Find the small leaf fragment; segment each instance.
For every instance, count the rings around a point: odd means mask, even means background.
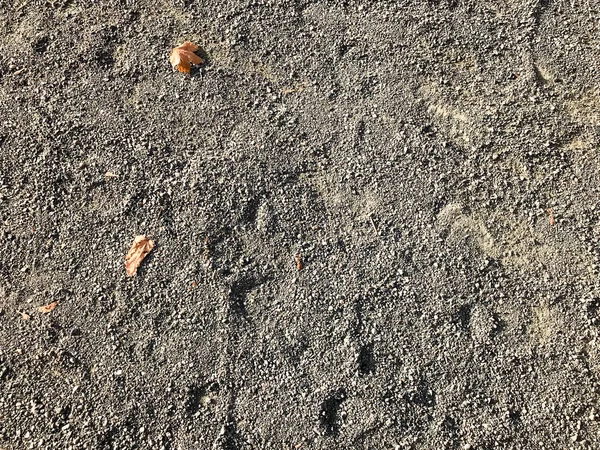
[[[154,248],[155,242],[146,238],[144,235],[139,235],[135,237],[132,246],[126,256],[126,270],[128,276],[135,276],[138,268],[144,259],[152,250]]]
[[[44,313],[48,313],[50,312],[56,307],[58,303],[57,302],[53,302],[49,304],[48,305],[42,306],[38,308],[39,312]]]
[[[174,69],[176,68],[179,72],[190,73],[191,71],[191,64],[199,65],[204,62],[202,58],[195,54],[199,47],[191,42],[187,41],[179,46],[172,49],[169,60]]]
[[[299,271],[303,270],[304,266],[301,255],[296,253],[295,258],[297,269]]]
[[[287,95],[294,93],[301,93],[307,88],[307,84],[305,81],[301,83],[294,86],[282,89],[282,94]]]
[[[551,226],[553,226],[557,223],[556,222],[552,209],[548,208],[547,211],[547,212],[549,216],[549,222]]]
[[[28,314],[24,312],[20,311],[19,312],[19,313],[21,316],[23,320],[30,320],[31,316]]]

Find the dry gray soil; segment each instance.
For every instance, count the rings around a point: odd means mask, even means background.
[[[600,298],[598,254],[600,247],[600,0],[360,0],[156,0],[152,1],[0,0],[0,449],[40,449],[596,449],[600,447]],[[185,40],[197,41],[207,62],[188,75],[171,71],[169,49]],[[124,257],[136,234],[151,235],[158,245],[133,278],[125,276]],[[41,314],[38,307],[57,301],[55,310]],[[300,253],[304,268],[298,271],[295,255]]]

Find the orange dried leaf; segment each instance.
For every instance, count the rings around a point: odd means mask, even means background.
[[[143,259],[151,252],[155,245],[154,241],[148,239],[142,235],[135,236],[132,246],[126,256],[126,270],[128,276],[134,276]]]
[[[57,305],[57,302],[53,302],[47,305],[43,306],[42,306],[38,308],[39,312],[44,313],[48,313],[52,311]]]
[[[174,69],[177,68],[178,71],[190,74],[191,70],[191,64],[197,65],[204,62],[202,58],[195,54],[199,47],[191,42],[184,42],[183,44],[172,49],[169,60]]]
[[[295,257],[297,268],[298,271],[303,270],[304,267],[301,256],[300,254],[296,254]]]
[[[549,222],[551,226],[554,226],[556,223],[556,221],[552,211],[549,207],[547,210],[547,212],[549,216]]]

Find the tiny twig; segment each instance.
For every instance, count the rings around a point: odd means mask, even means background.
[[[372,215],[369,215],[369,219],[372,226],[376,234],[378,235],[379,233],[377,228],[372,217]]]
[[[25,68],[22,68],[12,73],[13,76],[19,75],[21,73],[27,70],[27,67],[23,67]]]
[[[29,5],[30,1],[31,0],[28,0],[26,1],[21,5],[16,8],[16,11],[20,11],[21,10],[27,6]]]

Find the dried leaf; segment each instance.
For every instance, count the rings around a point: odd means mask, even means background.
[[[556,223],[556,221],[552,211],[549,207],[547,210],[547,212],[549,216],[549,222],[551,226],[554,226]]]
[[[296,254],[295,257],[297,268],[298,271],[303,270],[304,267],[301,256],[300,254]]]
[[[307,82],[303,82],[295,86],[282,89],[282,94],[287,95],[294,93],[299,93],[303,92],[306,88],[307,86]]]
[[[169,60],[174,69],[177,68],[178,71],[190,74],[191,70],[191,64],[197,65],[204,62],[202,58],[195,54],[199,47],[191,42],[188,41],[179,46],[172,49]]]
[[[58,303],[57,302],[53,302],[49,304],[48,305],[42,306],[38,308],[39,312],[44,313],[48,313],[50,312],[56,307]]]
[[[126,256],[126,270],[128,276],[135,276],[137,270],[141,263],[154,247],[155,244],[153,240],[148,239],[142,235],[136,236],[132,246]]]
[[[23,320],[30,320],[30,315],[24,312],[22,312],[20,311],[19,313],[21,316]]]

